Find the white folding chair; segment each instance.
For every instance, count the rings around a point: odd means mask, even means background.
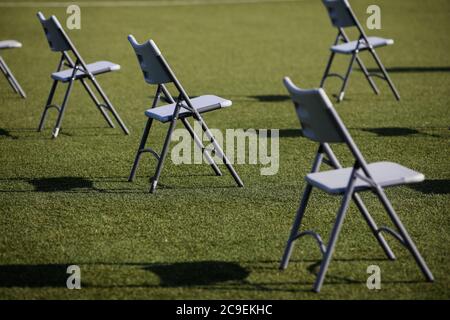
[[[0,68],[2,72],[8,81],[15,92],[21,95],[22,98],[26,98],[26,94],[25,93],[11,71],[6,63],[0,54]],[[17,48],[21,48],[22,44],[19,42],[15,40],[2,40],[4,41],[0,41],[0,50]]]
[[[38,131],[42,131],[48,110],[54,107],[58,112],[58,117],[52,133],[53,138],[57,138],[60,129],[65,110],[74,82],[78,80],[80,81],[110,127],[114,128],[114,124],[109,117],[105,110],[110,111],[126,135],[130,134],[128,130],[108,98],[100,86],[95,77],[97,75],[120,69],[120,65],[107,61],[100,61],[89,64],[86,64],[55,16],[46,19],[40,11],[37,15],[42,25],[51,50],[62,54],[56,71],[50,75],[53,81],[49,96],[40,120]],[[59,82],[64,83],[69,83],[61,106],[52,104],[53,97]],[[94,86],[104,102],[100,102],[85,80],[86,78],[90,80]],[[74,55],[74,60],[71,58],[70,53]],[[69,67],[62,71],[63,66]]]
[[[322,286],[344,218],[351,200],[354,201],[388,258],[394,261],[395,257],[381,233],[385,232],[390,234],[409,250],[428,281],[433,281],[433,276],[392,206],[385,193],[383,188],[393,186],[424,181],[424,175],[393,162],[378,162],[367,164],[323,89],[303,90],[296,87],[289,78],[285,78],[284,83],[294,103],[298,117],[301,123],[303,136],[320,144],[310,173],[306,175],[306,187],[298,210],[291,231],[281,263],[280,269],[287,268],[295,240],[306,235],[313,236],[318,243],[323,256],[318,276],[314,285],[314,291],[319,292]],[[326,247],[319,235],[312,231],[299,231],[304,213],[313,187],[314,187],[333,195],[342,195],[343,197],[329,241]],[[357,193],[370,190],[377,196],[397,230],[397,231],[385,226],[378,227]],[[342,143],[346,144],[355,161],[353,167],[343,168],[332,151],[328,143]],[[322,163],[329,165],[333,170],[319,172]]]
[[[155,97],[152,104],[152,108],[147,110],[145,114],[148,118],[129,178],[129,182],[133,180],[138,166],[141,154],[145,152],[151,153],[158,161],[155,175],[152,177],[150,191],[151,193],[155,192],[164,162],[168,152],[169,145],[173,131],[179,118],[209,163],[216,174],[220,176],[221,172],[206,148],[203,145],[200,138],[196,134],[186,118],[191,117],[201,125],[202,129],[212,144],[217,155],[221,158],[233,177],[239,187],[243,187],[243,183],[227,157],[207,126],[201,115],[203,113],[226,107],[231,107],[232,101],[213,95],[205,95],[194,98],[190,98],[184,89],[153,40],[148,41],[142,45],[136,42],[135,38],[129,34],[128,39],[132,46],[138,59],[139,64],[144,76],[144,80],[149,84],[157,86]],[[169,127],[161,153],[159,154],[152,149],[145,146],[154,119],[162,123],[169,123]],[[173,83],[178,93],[178,97],[174,99],[166,87],[167,83]],[[157,107],[162,94],[170,104]]]
[[[343,81],[340,92],[338,96],[338,102],[343,100],[345,92],[355,60],[367,79],[375,94],[379,94],[379,91],[372,77],[378,77],[386,81],[390,87],[397,100],[400,100],[400,96],[380,59],[375,51],[375,48],[391,45],[395,42],[391,39],[386,39],[378,37],[367,37],[360,23],[352,10],[348,0],[321,0],[327,9],[333,26],[338,29],[338,34],[332,47],[330,48],[331,52],[325,71],[320,83],[320,87],[323,88],[325,81],[328,77],[338,77]],[[331,65],[336,54],[351,55],[350,63],[344,76],[336,73],[330,73]],[[361,51],[369,51],[376,63],[381,73],[369,73],[359,56]],[[343,28],[355,27],[359,33],[358,40],[350,41]]]

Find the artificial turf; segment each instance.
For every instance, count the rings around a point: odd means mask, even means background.
[[[382,16],[382,29],[367,33],[395,39],[395,45],[378,50],[402,96],[401,102],[396,101],[385,83],[377,80],[382,93],[378,96],[373,94],[361,72],[354,70],[345,99],[336,108],[368,161],[391,160],[424,173],[427,180],[420,184],[389,189],[387,193],[436,278],[435,283],[427,283],[409,254],[394,238],[386,236],[398,258],[395,262],[388,261],[354,205],[350,207],[322,292],[311,293],[320,254],[313,239],[303,238],[298,242],[288,269],[283,272],[278,271],[278,265],[305,182],[303,178],[310,168],[316,146],[298,135],[299,122],[281,81],[287,74],[302,88],[318,87],[335,33],[320,0],[301,0],[236,4],[166,5],[139,7],[81,7],[81,30],[66,30],[86,61],[108,60],[121,64],[121,71],[97,78],[131,131],[131,136],[124,136],[119,128],[109,129],[78,82],[70,99],[60,135],[56,140],[51,140],[51,129],[56,117],[55,112],[48,118],[46,130],[38,134],[36,128],[51,85],[50,73],[57,67],[58,55],[51,52],[35,14],[40,9],[47,16],[55,14],[65,26],[65,7],[0,7],[0,39],[18,39],[24,48],[1,53],[29,97],[23,100],[13,93],[4,78],[0,82],[0,299],[96,298],[115,299],[253,298],[264,299],[449,299],[449,237],[449,152],[450,42],[447,32],[450,26],[450,3],[446,0],[377,0]],[[217,178],[207,165],[175,165],[167,160],[156,195],[148,194],[149,180],[155,166],[155,160],[144,155],[135,183],[126,182],[145,121],[144,110],[149,107],[155,89],[145,84],[135,56],[126,38],[131,33],[141,42],[149,38],[154,39],[191,96],[213,93],[233,100],[232,108],[204,115],[211,128],[280,129],[280,168],[277,175],[260,176],[261,165],[235,165],[246,186],[238,189],[229,174]],[[339,205],[339,198],[315,191],[302,227],[316,229],[327,239]],[[78,264],[82,271],[82,290],[67,290],[66,285],[66,266]],[[368,265],[379,265],[382,272],[382,290],[367,290]],[[388,222],[386,215],[372,194],[364,194],[364,199],[378,223]],[[149,142],[160,147],[168,125],[154,125]],[[367,6],[375,1],[353,0],[352,5],[361,22],[365,21]],[[335,150],[344,164],[351,165],[351,158],[343,147],[337,145]],[[330,96],[338,90],[339,80],[330,79],[325,86]],[[348,59],[340,57],[335,69],[344,71]],[[361,55],[370,67],[375,66],[367,54]]]

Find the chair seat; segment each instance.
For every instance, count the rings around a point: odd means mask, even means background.
[[[2,40],[4,41],[0,41],[0,49],[18,48],[21,48],[22,46],[23,45],[19,42],[15,40]]]
[[[414,171],[399,164],[391,162],[376,162],[368,165],[369,170],[376,183],[383,187],[387,187],[404,184],[421,182],[425,179],[424,175],[418,172]],[[338,169],[307,174],[306,178],[307,182],[316,187],[330,194],[341,194],[345,193],[353,168],[345,168],[341,169]],[[366,182],[358,178],[356,178],[355,191],[364,191],[370,189],[370,185]],[[364,175],[361,169],[357,172],[364,176]]]
[[[331,47],[331,51],[338,53],[346,54],[350,54],[354,52],[355,51],[357,46],[358,40],[349,42],[335,45]],[[390,45],[394,44],[394,40],[377,37],[368,37],[368,40],[371,45],[375,48]],[[363,40],[359,40],[360,41],[359,50],[369,49],[367,43]]]
[[[194,108],[200,113],[206,112],[225,107],[228,107],[232,105],[232,102],[230,101],[214,95],[205,95],[190,99]],[[146,116],[154,119],[164,123],[172,120],[176,104],[174,103],[166,105],[149,109],[145,113]],[[190,116],[191,112],[184,108],[180,108],[179,118]],[[183,102],[182,105],[187,106],[185,102]]]
[[[99,61],[87,65],[88,70],[94,75],[96,75],[112,71],[120,70],[120,65],[107,61]],[[73,72],[73,68],[72,68],[61,71],[52,73],[51,77],[55,80],[65,82],[69,81],[71,77]],[[85,72],[78,70],[76,74],[76,79],[86,76]]]

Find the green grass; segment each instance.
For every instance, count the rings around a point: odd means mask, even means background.
[[[286,99],[273,99],[286,93],[280,80],[288,74],[298,85],[307,88],[318,86],[335,35],[320,1],[308,1],[248,4],[104,8],[82,7],[82,30],[67,31],[86,61],[111,60],[123,66],[119,72],[97,78],[131,131],[130,137],[108,127],[78,82],[70,99],[60,136],[52,141],[50,129],[55,120],[54,112],[48,119],[46,131],[38,133],[36,129],[51,83],[49,75],[56,67],[58,56],[50,51],[35,14],[39,8],[0,8],[0,39],[18,39],[24,44],[22,49],[1,53],[29,96],[22,100],[11,91],[5,79],[0,80],[0,299],[94,298],[121,299],[245,298],[272,299],[448,299],[450,279],[449,236],[449,152],[450,42],[447,32],[450,26],[450,6],[447,0],[376,1],[382,10],[382,29],[373,33],[395,39],[395,45],[378,51],[386,66],[410,68],[410,72],[391,72],[392,77],[402,96],[401,102],[396,102],[386,84],[378,82],[382,93],[375,97],[360,71],[353,72],[345,101],[336,107],[368,161],[391,160],[425,173],[427,180],[418,186],[389,189],[387,194],[436,277],[435,284],[426,283],[410,254],[392,238],[387,237],[398,258],[394,263],[387,260],[354,205],[350,207],[322,292],[317,294],[310,292],[320,254],[313,239],[303,238],[298,242],[289,269],[279,272],[278,265],[304,185],[304,177],[311,165],[316,145],[290,133],[299,126],[292,104]],[[147,194],[155,160],[144,155],[135,183],[128,183],[127,178],[145,121],[144,110],[149,107],[154,90],[144,83],[134,53],[125,36],[132,34],[141,42],[151,37],[155,40],[191,95],[213,93],[233,100],[233,108],[204,115],[211,128],[280,128],[280,170],[276,176],[260,176],[259,165],[235,165],[246,187],[237,189],[230,175],[215,177],[207,165],[176,165],[167,160],[157,194]],[[318,192],[314,193],[303,227],[318,230],[327,240],[340,200]],[[79,264],[82,271],[82,290],[66,290],[66,265]],[[382,269],[382,290],[374,291],[366,289],[367,266],[377,264]],[[379,225],[388,220],[373,195],[365,193],[364,198]],[[167,126],[156,124],[149,140],[159,149]],[[366,7],[374,1],[361,0],[352,2],[357,15],[364,21]],[[56,14],[65,25],[65,8],[41,8],[45,15]],[[353,164],[345,149],[336,146],[336,152],[346,165]],[[330,79],[326,86],[329,95],[338,91],[339,81]],[[335,70],[344,70],[347,60],[339,58]],[[372,68],[369,56],[363,57]]]

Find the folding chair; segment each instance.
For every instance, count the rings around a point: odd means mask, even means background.
[[[47,21],[42,13],[40,11],[37,15],[42,25],[51,50],[62,54],[56,71],[50,75],[53,81],[49,96],[40,120],[38,131],[42,131],[48,110],[54,107],[58,112],[58,117],[52,135],[53,139],[57,137],[61,127],[61,124],[67,104],[73,85],[76,80],[80,81],[86,90],[100,112],[111,128],[115,127],[113,123],[105,110],[109,110],[113,115],[125,134],[129,134],[128,130],[108,98],[100,86],[95,77],[97,75],[120,69],[121,66],[108,61],[100,61],[89,64],[86,64],[55,16],[51,16]],[[59,82],[68,83],[61,107],[52,103],[57,86]],[[90,80],[101,97],[104,102],[101,102],[87,83],[86,79]],[[70,55],[70,51],[73,55],[75,62]],[[63,66],[69,67],[62,71]]]
[[[380,93],[372,77],[378,77],[387,81],[396,99],[400,101],[400,96],[380,59],[375,51],[375,48],[391,45],[395,42],[391,39],[386,39],[378,37],[367,37],[361,25],[357,19],[350,6],[348,0],[322,0],[328,11],[329,16],[334,27],[338,28],[338,33],[334,43],[330,48],[331,52],[325,71],[320,83],[320,87],[323,88],[326,78],[331,77],[338,77],[343,81],[338,98],[338,102],[343,100],[345,92],[354,63],[356,61],[376,95]],[[344,76],[334,73],[330,73],[331,65],[336,54],[340,54],[351,55],[350,63]],[[374,59],[381,73],[369,73],[359,56],[359,53],[368,50]],[[349,37],[345,33],[344,28],[356,27],[359,33],[358,39],[354,41],[350,41]],[[344,43],[339,43],[341,41]]]
[[[26,98],[26,94],[25,93],[9,68],[6,63],[3,59],[1,55],[0,56],[0,68],[2,72],[5,76],[8,81],[15,92],[21,95],[22,98]],[[0,41],[0,50],[4,49],[21,48],[22,44],[19,42],[15,40],[3,40],[5,41]]]
[[[202,143],[201,139],[197,135],[186,118],[193,117],[201,126],[203,131],[212,144],[214,152],[221,158],[239,187],[243,187],[243,183],[220,146],[217,142],[207,126],[201,115],[203,113],[226,107],[231,106],[232,102],[217,96],[211,95],[204,95],[191,99],[184,89],[153,40],[150,40],[141,45],[137,42],[133,36],[129,34],[128,39],[132,46],[136,54],[146,82],[151,85],[157,85],[156,93],[151,108],[144,113],[148,118],[128,181],[133,181],[138,166],[141,154],[145,152],[151,153],[158,161],[155,173],[151,180],[150,192],[154,194],[159,179],[168,150],[172,134],[174,130],[178,119],[180,119],[196,144],[201,149],[202,153],[216,174],[221,177],[222,173],[207,150]],[[164,123],[169,123],[169,127],[161,153],[159,154],[152,149],[145,147],[152,124],[154,120]],[[170,83],[174,85],[178,93],[178,97],[174,99],[165,85]],[[157,107],[161,97],[170,104]]]
[[[323,89],[303,90],[296,87],[289,78],[285,78],[284,83],[292,98],[302,127],[303,136],[320,144],[310,173],[306,175],[306,187],[292,227],[285,251],[279,269],[287,268],[295,240],[306,235],[313,236],[318,243],[323,256],[319,272],[314,285],[314,291],[319,292],[322,286],[344,218],[351,200],[353,200],[382,248],[389,259],[394,261],[395,257],[381,233],[385,232],[390,234],[409,250],[428,281],[434,281],[433,276],[402,223],[393,208],[384,191],[384,187],[420,182],[424,180],[424,175],[392,162],[378,162],[367,164]],[[319,234],[312,231],[299,231],[311,192],[314,187],[333,195],[339,195],[343,197],[329,241],[326,247]],[[385,226],[378,227],[366,208],[358,193],[365,191],[371,191],[377,196],[397,230],[397,231]],[[353,167],[343,169],[328,143],[345,143],[349,149],[355,161]],[[329,165],[333,170],[319,172],[322,163]]]

